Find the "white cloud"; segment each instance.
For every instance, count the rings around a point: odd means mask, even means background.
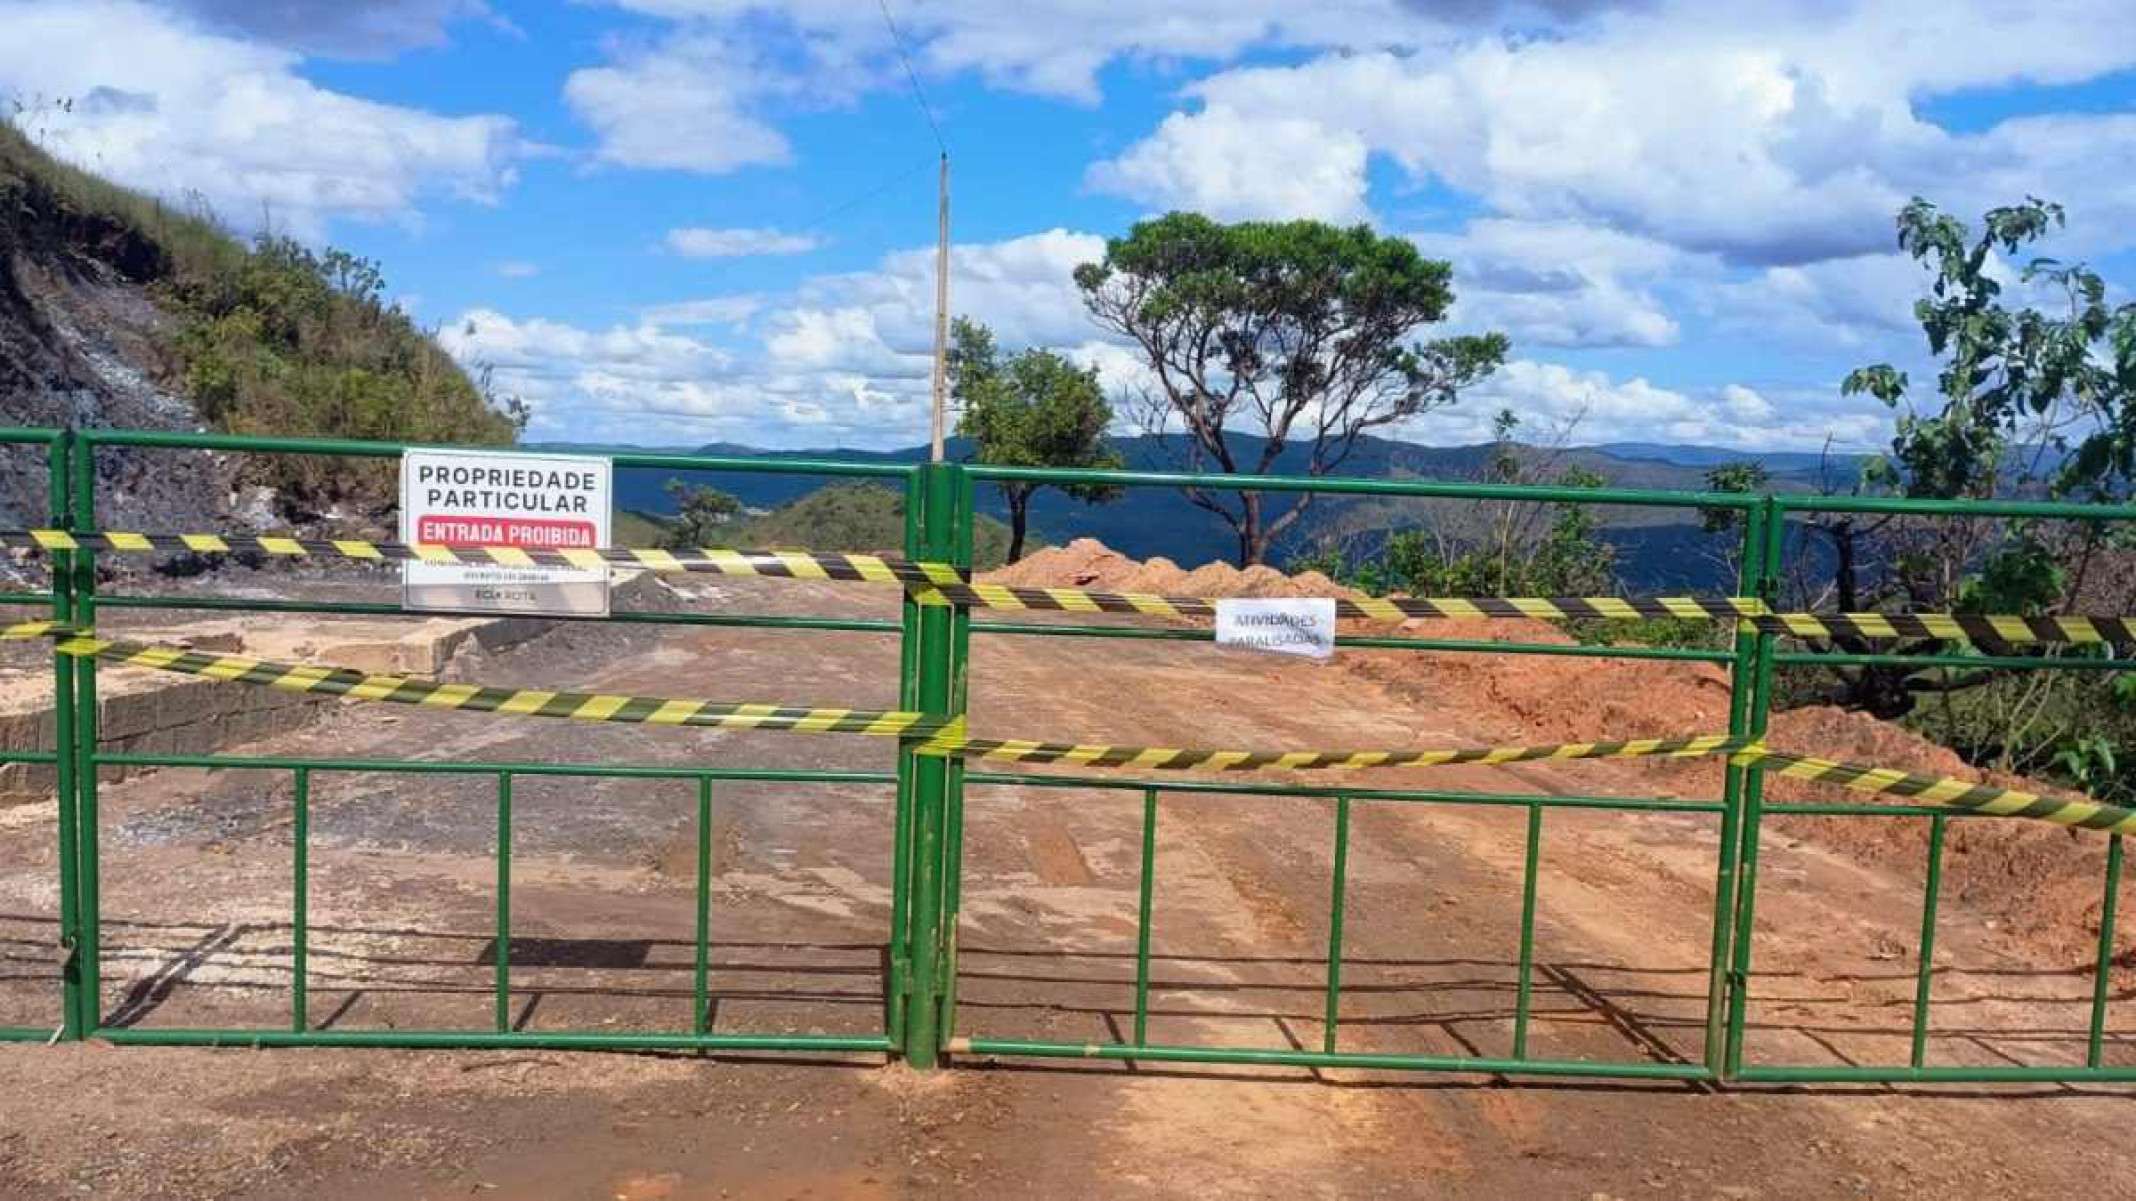
[[[1348,222],[1366,217],[1366,144],[1356,134],[1309,119],[1264,114],[1250,119],[1223,105],[1213,105],[1193,117],[1175,113],[1149,138],[1115,160],[1094,164],[1086,176],[1089,186],[1158,207],[1196,210],[1222,220],[1311,218]]]
[[[649,419],[669,442],[716,438],[766,446],[903,447],[923,438],[927,423],[932,343],[932,251],[917,247],[887,254],[874,270],[812,277],[788,295],[716,297],[647,309],[636,324],[597,330],[480,309],[451,324],[442,337],[462,363],[491,366],[498,388],[532,403],[536,435],[645,442]],[[1443,445],[1487,440],[1492,415],[1511,406],[1537,434],[1571,424],[1575,441],[1676,441],[1778,448],[1816,448],[1830,435],[1848,448],[1874,444],[1887,428],[1882,407],[1825,391],[1774,398],[1771,392],[1742,383],[1687,390],[1522,357],[1464,396],[1460,404],[1417,421],[1398,435]],[[954,310],[986,319],[1006,348],[1046,345],[1099,369],[1109,391],[1130,390],[1145,374],[1134,348],[1103,340],[1085,314],[1069,274],[1076,264],[1102,256],[1103,240],[1093,235],[1058,229],[1004,241],[953,246]],[[1572,230],[1482,227],[1469,232],[1475,245],[1516,249],[1576,272],[1659,271],[1675,257],[1638,241],[1604,239],[1574,254]]]
[[[791,147],[783,134],[747,110],[783,86],[726,40],[708,37],[678,38],[655,50],[630,56],[615,65],[580,69],[568,76],[564,91],[567,104],[598,134],[597,160],[625,167],[677,169],[717,174],[752,165],[781,165],[791,160]]]
[[[799,254],[815,249],[819,244],[815,236],[783,232],[768,228],[727,228],[682,227],[669,230],[664,241],[670,251],[686,257],[703,258]]]
[[[507,260],[496,263],[494,269],[499,276],[509,279],[517,279],[530,278],[539,274],[540,269],[537,264],[522,260]]]
[[[606,374],[652,381],[723,373],[731,364],[731,357],[714,346],[644,323],[595,331],[537,318],[517,320],[491,309],[469,310],[440,333],[440,340],[456,358],[490,365],[500,373],[513,372],[526,379],[549,378],[549,367],[558,362],[597,361]]]
[[[1679,325],[1651,285],[1666,275],[1680,279],[1704,274],[1711,268],[1699,259],[1652,240],[1575,222],[1492,219],[1473,220],[1459,234],[1418,234],[1412,238],[1425,253],[1452,263],[1456,303],[1448,322],[1457,329],[1506,331],[1517,346],[1587,347],[1672,345],[1679,339]]]
[[[1055,229],[994,243],[953,245],[951,255],[952,311],[986,320],[1004,346],[1067,346],[1087,341],[1093,332],[1070,275],[1076,265],[1103,257],[1104,240],[1096,235]],[[923,358],[932,352],[934,294],[934,251],[917,248],[890,253],[874,271],[816,277],[799,289],[793,306],[773,321],[794,321],[810,313],[863,312],[873,336],[894,353]],[[837,319],[849,330],[861,327],[853,317]]]
[[[761,310],[765,302],[763,297],[751,294],[738,294],[673,302],[649,307],[641,311],[641,318],[647,324],[655,326],[713,326],[742,324]]]
[[[1714,318],[1719,330],[1769,339],[1783,339],[1797,345],[1859,352],[1863,347],[1888,346],[1893,340],[1918,341],[1919,327],[1911,311],[1927,280],[1924,267],[1902,254],[1854,255],[1795,266],[1771,267],[1738,279],[1715,283],[1698,295],[1695,302]]]
[[[933,274],[931,249],[890,252],[873,270],[811,277],[788,295],[714,297],[648,308],[637,323],[598,330],[479,309],[447,327],[442,338],[462,363],[491,365],[499,389],[530,400],[536,435],[644,442],[649,418],[662,429],[661,441],[716,439],[782,447],[909,446],[925,436],[931,375]],[[1523,356],[1465,395],[1460,403],[1397,430],[1396,435],[1441,445],[1482,442],[1498,409],[1512,407],[1536,437],[1569,425],[1574,442],[1666,441],[1813,450],[1830,438],[1846,450],[1872,446],[1887,436],[1888,414],[1872,401],[1839,398],[1834,388],[1775,390],[1742,382],[1689,390]],[[1049,346],[1098,369],[1109,391],[1130,391],[1145,373],[1135,349],[1102,339],[1085,314],[1069,272],[1103,255],[1101,237],[1056,228],[1007,241],[953,246],[953,310],[986,319],[1004,347]],[[1449,244],[1453,250],[1526,265],[1544,278],[1524,283],[1500,267],[1494,295],[1546,294],[1555,287],[1573,308],[1611,294],[1595,279],[1640,278],[1682,268],[1680,254],[1634,238],[1585,237],[1570,228],[1478,223]]]
[[[491,368],[497,389],[530,402],[535,435],[646,442],[649,416],[663,428],[662,441],[716,438],[773,446],[899,446],[925,436],[932,361],[933,251],[917,248],[887,254],[875,270],[813,277],[786,297],[716,297],[648,308],[636,324],[598,330],[484,309],[467,313],[444,330],[440,339],[461,363]],[[1119,350],[1097,342],[1069,277],[1074,265],[1102,256],[1103,240],[1095,236],[1057,229],[1001,242],[953,246],[954,310],[986,319],[1005,346],[1046,345],[1109,368],[1123,364]]]
[[[247,226],[265,216],[278,226],[311,236],[336,216],[372,220],[410,218],[425,197],[442,195],[493,203],[515,177],[515,163],[526,151],[513,121],[500,116],[443,117],[416,109],[363,100],[319,87],[298,75],[294,53],[199,31],[167,12],[120,0],[79,3],[0,3],[0,95],[78,98],[71,112],[42,109],[23,122],[47,149],[109,178],[175,199],[196,195],[227,218]]]
[[[1046,0],[1005,6],[995,0],[901,0],[893,11],[901,31],[913,43],[920,66],[934,75],[975,70],[991,85],[1090,102],[1097,98],[1096,72],[1116,56],[1227,59],[1256,43],[1289,39],[1285,26],[1363,29],[1369,21],[1420,23],[1398,0],[1332,0],[1304,20],[1296,7],[1267,0],[1180,0],[1164,5],[1122,5],[1104,0]],[[893,50],[877,5],[843,0],[618,0],[619,6],[696,27],[782,26],[823,54],[845,63],[888,56]]]
[[[1834,391],[1778,405],[1753,388],[1738,383],[1695,393],[1656,385],[1642,376],[1620,381],[1601,371],[1578,369],[1561,364],[1517,358],[1463,397],[1458,406],[1422,417],[1405,435],[1441,445],[1483,442],[1491,436],[1490,421],[1499,410],[1509,408],[1521,418],[1528,436],[1568,431],[1571,444],[1635,441],[1737,446],[1754,449],[1818,449],[1829,440],[1840,449],[1864,449],[1888,437],[1888,416],[1874,400],[1839,398]]]
[[[863,0],[609,0],[615,6],[661,20],[650,40],[615,44],[610,65],[576,71],[566,84],[566,99],[599,136],[598,159],[624,166],[722,172],[743,166],[789,162],[792,148],[773,125],[779,107],[835,107],[870,92],[907,87],[904,70],[878,7]],[[893,13],[920,73],[934,79],[973,74],[992,87],[1094,105],[1100,98],[1099,73],[1122,59],[1167,71],[1187,62],[1228,62],[1256,48],[1300,47],[1342,49],[1438,45],[1456,33],[1541,22],[1577,28],[1593,14],[1648,0],[1465,0],[1448,6],[1405,0],[1328,0],[1303,7],[1285,0],[1176,0],[1122,5],[1113,0],[900,0]],[[759,51],[745,59],[738,48],[746,43]]]
[[[2136,116],[2027,117],[1978,134],[1952,133],[1915,116],[1914,101],[1932,88],[2078,78],[2136,60],[2136,23],[2115,19],[2103,0],[2044,19],[2034,7],[1982,2],[1742,8],[1666,5],[1650,13],[1616,14],[1558,36],[1514,40],[1477,36],[1454,44],[1331,54],[1298,65],[1225,70],[1186,89],[1199,110],[1169,115],[1146,139],[1093,170],[1100,179],[1133,168],[1136,179],[1157,183],[1136,193],[1146,204],[1193,203],[1208,160],[1240,142],[1239,128],[1313,122],[1387,157],[1415,181],[1439,183],[1477,199],[1498,215],[1525,220],[1583,222],[1756,266],[1795,264],[1889,248],[1891,214],[1913,192],[1933,193],[1963,212],[2043,189],[2070,201],[2109,229],[2136,218],[2129,167],[2136,164]],[[2050,31],[2082,27],[2099,35],[2073,38]]]
[[[735,358],[721,347],[647,323],[593,330],[541,318],[515,318],[490,308],[466,312],[440,331],[439,342],[465,367],[490,370],[496,391],[527,401],[532,413],[530,428],[537,436],[603,437],[644,440],[650,419],[700,420],[720,414],[748,412],[734,397]],[[763,412],[762,420],[776,419],[775,412]]]
[[[1126,4],[1111,0],[900,0],[892,10],[922,69],[937,76],[972,71],[992,86],[1091,103],[1099,98],[1099,69],[1121,59],[1159,65],[1188,61],[1226,61],[1256,47],[1372,48],[1389,44],[1429,44],[1459,31],[1536,25],[1575,26],[1611,9],[1644,7],[1646,0],[1327,0],[1304,6],[1289,0],[1189,0]],[[774,24],[790,29],[822,55],[846,63],[891,52],[877,5],[849,0],[615,0],[620,7],[690,25],[725,27]]]

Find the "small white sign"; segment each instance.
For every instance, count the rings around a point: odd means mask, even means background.
[[[1221,598],[1216,601],[1216,642],[1221,645],[1237,646],[1260,651],[1328,659],[1334,654],[1336,603],[1333,598]]]
[[[413,449],[404,452],[401,474],[400,537],[403,542],[456,546],[506,546],[534,549],[590,548],[611,545],[612,463],[604,457]],[[606,616],[610,607],[608,569],[540,568],[410,563],[403,563],[403,608],[428,611]]]

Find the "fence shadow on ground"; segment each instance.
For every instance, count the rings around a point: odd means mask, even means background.
[[[106,1026],[152,1027],[181,1003],[256,1010],[267,1029],[293,984],[291,928],[285,923],[105,922]],[[1500,1053],[1517,1008],[1518,964],[1510,959],[1346,957],[1340,1030],[1346,1050],[1414,1052],[1430,1041],[1447,1053],[1481,1058]],[[1705,966],[1642,968],[1570,958],[1538,958],[1532,981],[1531,1026],[1576,1049],[1573,1057],[1666,1063],[1696,1062],[1705,1032]],[[491,995],[497,940],[488,935],[399,926],[313,925],[307,979],[315,1001],[310,1030],[346,1029],[369,1006],[390,998],[403,1016]],[[960,1028],[1019,1038],[1031,1027],[1094,1042],[1129,1042],[1136,958],[1131,952],[975,946],[960,949]],[[2084,1053],[2091,964],[2060,969],[1938,967],[1932,1045],[1940,1056],[2013,1064],[2073,1062]],[[1316,956],[1209,956],[1155,953],[1150,956],[1148,1020],[1154,1025],[1185,1022],[1245,1035],[1237,1045],[1316,1050],[1324,1032],[1324,960]],[[575,938],[516,935],[507,951],[514,970],[540,977],[514,981],[512,1030],[525,1030],[543,1009],[568,1002],[581,1021],[618,1021],[611,1009],[662,1001],[685,1024],[693,991],[694,944],[684,939]],[[726,1018],[739,1007],[766,1006],[805,1027],[833,1010],[879,1012],[885,1004],[884,946],[874,942],[715,941],[710,961],[710,1017],[715,1029],[755,1032]],[[1821,1062],[1844,1067],[1874,1066],[1857,1048],[1864,1042],[1902,1043],[1910,1036],[1915,972],[1900,970],[1810,976],[1793,972],[1757,974],[1748,1039],[1791,1039]],[[0,998],[51,991],[53,918],[0,912]],[[1019,1063],[1012,1069],[1238,1075],[1244,1068],[1109,1061]],[[2067,1021],[2005,1028],[1984,1019],[1994,1005],[2066,1007]],[[2136,1059],[2136,1031],[2108,1031],[2104,1040],[2111,1060]],[[1270,1079],[1331,1079],[1322,1069],[1270,1069]],[[1684,1087],[1646,1083],[1551,1082],[1551,1087]],[[1350,1083],[1399,1087],[1403,1080],[1356,1080],[1345,1070],[1332,1076]],[[1415,1086],[1443,1086],[1444,1079],[1406,1077]],[[2038,1092],[2064,1095],[2079,1086],[2058,1085]],[[2113,1001],[2136,999],[2136,989],[2120,988]]]

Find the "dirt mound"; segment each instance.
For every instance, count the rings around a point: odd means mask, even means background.
[[[2016,938],[2083,966],[2094,952],[2101,911],[2106,839],[2095,832],[2068,829],[2042,822],[1969,819],[1948,823],[1943,864],[1943,896],[1989,912]],[[1778,749],[2060,795],[2075,794],[2016,775],[1979,771],[1950,750],[1865,714],[1824,705],[1774,713],[1767,741]],[[1925,870],[1931,824],[1925,820],[1783,816],[1773,821],[1779,829],[1844,853],[1857,861],[1918,875]],[[1765,795],[1778,801],[1863,800],[1862,795],[1778,777],[1770,780]],[[2136,937],[2124,930],[2118,945],[2127,948]]]
[[[1241,569],[1216,561],[1188,571],[1162,556],[1143,561],[1122,555],[1095,539],[1081,538],[1060,547],[1046,547],[1011,565],[983,575],[986,582],[1023,587],[1083,587],[1095,590],[1217,597],[1324,596],[1353,599],[1362,594],[1341,586],[1319,572],[1309,572],[1293,577],[1263,565]]]
[[[1340,657],[1339,666],[1414,702],[1421,715],[1448,714],[1448,730],[1464,740],[1514,744],[1726,732],[1729,706],[1729,673],[1717,664],[1465,653],[1421,654],[1409,651],[1351,651]],[[2033,946],[2081,961],[2097,931],[2105,839],[2037,822],[1959,820],[1948,827],[1944,868],[1945,897],[1984,909]],[[1267,567],[1239,569],[1217,562],[1186,572],[1165,558],[1137,562],[1088,538],[1035,554],[991,577],[996,582],[1027,586],[1067,586],[1208,596],[1359,596],[1316,572],[1292,578]],[[1980,773],[1948,749],[1865,714],[1821,706],[1774,713],[1767,741],[1779,750],[2055,793],[2036,781]],[[1925,862],[1930,823],[1922,819],[1776,817],[1773,827],[1871,865],[1917,874]],[[1574,641],[1559,625],[1527,619],[1409,620],[1391,632],[1386,623],[1344,623],[1360,630],[1418,639],[1452,639],[1564,645]],[[1650,763],[1648,780],[1681,795],[1713,795],[1710,762]],[[1835,787],[1775,778],[1766,795],[1780,801],[1865,799]]]
[[[1344,656],[1346,667],[1422,704],[1458,709],[1464,721],[1496,741],[1528,743],[1721,732],[1727,726],[1728,688],[1726,672],[1710,664],[1465,653],[1426,655],[1401,650]],[[1401,637],[1497,641],[1513,644],[1568,644],[1573,641],[1562,629],[1541,621],[1511,619],[1470,621],[1410,621],[1399,627]]]

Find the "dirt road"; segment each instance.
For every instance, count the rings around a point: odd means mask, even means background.
[[[516,1052],[186,1051],[92,1045],[0,1048],[0,1195],[222,1198],[496,1197],[565,1198],[1168,1196],[1911,1197],[2136,1193],[2117,1132],[2136,1118],[2127,1092],[2065,1088],[1759,1090],[1085,1062],[971,1060],[929,1077],[875,1061]],[[169,771],[104,789],[106,1013],[144,1027],[288,1021],[291,786],[286,773]],[[330,774],[314,781],[311,1022],[349,1030],[486,1024],[492,1005],[494,781]],[[687,1024],[696,826],[687,784],[522,780],[515,801],[512,1021],[523,1029],[672,1027]],[[1508,732],[1457,685],[1412,677],[1398,695],[1352,672],[1169,643],[990,637],[973,650],[974,733],[1173,744],[1394,746],[1495,741]],[[1110,1041],[1129,1023],[1142,798],[1134,792],[990,786],[969,793],[958,1033],[991,1037]],[[1273,1047],[1320,1045],[1332,849],[1330,802],[1175,794],[1160,801],[1151,1040]],[[1345,1049],[1498,1056],[1510,1045],[1524,815],[1519,809],[1370,803],[1354,810],[1340,1039]],[[889,887],[889,787],[734,785],[716,795],[713,990],[719,1030],[879,1030]],[[1545,824],[1532,1054],[1665,1061],[1700,1055],[1717,818],[1555,810]],[[1805,839],[1779,835],[1766,844],[1749,1053],[1766,1062],[1903,1062],[1913,991],[1919,876],[1866,868]],[[873,706],[894,701],[895,642],[873,635],[575,627],[465,667],[489,681]],[[599,727],[350,705],[317,727],[249,749],[265,753],[888,768],[889,748],[865,740]],[[2089,975],[1954,900],[1940,927],[1932,1063],[2080,1060]],[[49,816],[12,811],[0,825],[0,1020],[43,1021],[52,907]],[[1630,762],[1389,773],[1386,785],[1712,796],[1719,769],[1700,776]],[[823,614],[881,610],[880,593],[743,581],[700,587],[706,607]],[[2124,1003],[2114,1008],[2109,1057],[2134,1062]]]

